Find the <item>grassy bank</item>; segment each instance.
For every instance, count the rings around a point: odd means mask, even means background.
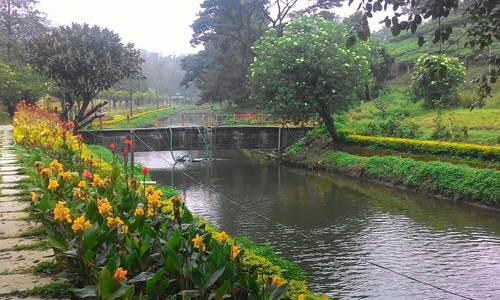
[[[323,135],[310,135],[306,140],[298,143],[290,149],[284,159],[285,163],[311,168],[323,169],[352,176],[374,180],[394,186],[402,187],[421,192],[444,197],[459,201],[473,202],[496,207],[500,205],[500,172],[492,169],[479,169],[463,165],[457,165],[445,162],[433,161],[426,162],[398,156],[379,156],[363,157],[339,151],[332,150],[332,146]]]

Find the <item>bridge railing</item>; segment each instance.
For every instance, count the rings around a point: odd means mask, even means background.
[[[293,124],[289,121],[277,118],[270,114],[244,113],[234,113],[232,114],[184,114],[168,116],[161,119],[157,117],[154,118],[153,124],[142,124],[135,127],[170,127],[201,126],[207,127],[221,126],[286,126],[314,126],[313,122],[305,122],[298,124]],[[104,125],[100,121],[99,130],[112,128],[110,126]],[[127,128],[134,128],[131,123],[128,117],[126,120]]]

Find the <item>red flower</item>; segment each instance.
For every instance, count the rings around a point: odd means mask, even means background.
[[[124,152],[123,153],[125,156],[128,155],[128,150],[126,149],[122,151]]]
[[[84,171],[83,176],[88,178],[91,179],[93,177],[91,173],[88,171]]]
[[[93,163],[93,161],[89,159],[88,161],[87,159],[87,164],[92,165]]]
[[[141,173],[145,176],[150,172],[148,171],[150,171],[147,167],[143,166]]]
[[[115,147],[114,143],[112,143],[111,142],[110,147],[113,152],[115,151]]]
[[[127,145],[129,149],[132,147],[132,142],[131,141],[127,139],[126,141],[125,139],[125,144]]]
[[[80,135],[76,135],[75,138],[76,140],[82,142],[83,141],[83,137]]]

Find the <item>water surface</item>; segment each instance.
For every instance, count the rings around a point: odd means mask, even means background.
[[[203,163],[176,164],[174,169],[170,152],[136,153],[136,159],[149,167],[156,182],[175,186],[182,194],[190,210],[232,235],[245,235],[259,243],[268,243],[283,257],[295,262],[305,270],[311,290],[339,299],[463,299],[457,296],[417,282],[383,268],[387,268],[458,294],[475,299],[500,299],[500,286],[497,282],[500,274],[500,213],[385,186],[370,182],[319,171],[313,171],[269,164],[265,158],[246,150],[226,150],[217,152],[219,160]],[[192,156],[203,157],[204,153],[191,151]],[[175,152],[173,156],[180,156],[187,152]]]

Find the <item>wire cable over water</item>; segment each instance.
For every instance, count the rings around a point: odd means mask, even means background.
[[[304,233],[297,229],[291,228],[284,224],[280,223],[245,206],[240,204],[228,197],[219,193],[211,188],[205,185],[188,174],[181,169],[177,169],[180,173],[187,177],[199,185],[202,186],[211,192],[216,193],[229,202],[259,217],[284,229],[295,233],[307,239],[323,245],[324,241],[319,240],[312,237]],[[474,300],[473,298],[456,293],[427,282],[421,280],[411,276],[402,273],[385,266],[372,262],[362,258],[356,257],[355,259],[373,266],[377,267],[406,278],[413,281],[433,288],[441,291],[448,294],[456,296],[463,299]],[[167,160],[154,150],[138,136],[134,133],[135,137],[140,141],[151,151],[161,159],[170,165],[175,169],[175,164],[173,164]],[[342,250],[337,247],[333,245],[329,245],[333,248],[339,251]]]

